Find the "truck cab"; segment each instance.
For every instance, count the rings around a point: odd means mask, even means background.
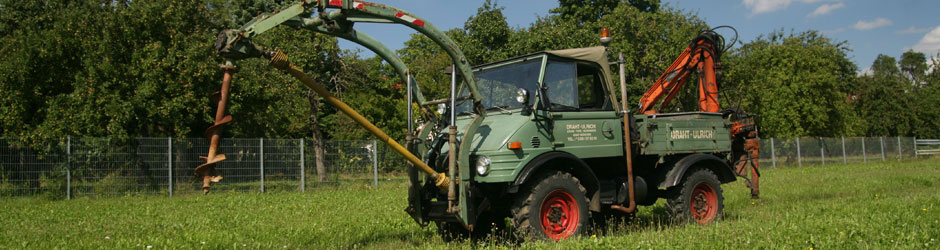
[[[612,98],[608,94],[608,78],[596,62],[561,56],[548,52],[540,52],[496,63],[475,67],[474,73],[488,113],[472,143],[473,157],[488,159],[479,161],[490,162],[489,166],[481,165],[474,166],[476,173],[472,180],[482,183],[502,183],[514,181],[525,165],[537,156],[554,151],[570,153],[584,159],[622,156],[622,134],[619,117]],[[467,125],[474,115],[466,111],[471,108],[470,103],[466,101],[458,106],[457,129]],[[592,48],[603,53],[603,47]]]

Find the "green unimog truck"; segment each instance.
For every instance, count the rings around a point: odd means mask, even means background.
[[[594,217],[609,218],[611,214],[630,215],[633,211],[622,211],[628,206],[630,189],[626,167],[623,115],[614,93],[605,47],[594,47],[541,52],[474,67],[473,72],[487,114],[472,138],[457,132],[458,144],[470,141],[470,171],[457,173],[471,175],[466,199],[454,206],[471,212],[468,219],[459,218],[456,211],[449,211],[445,193],[429,183],[413,190],[409,210],[414,213],[419,206],[423,212],[415,215],[419,221],[436,221],[442,235],[447,238],[469,236],[470,230],[465,224],[475,225],[473,231],[480,235],[489,231],[492,225],[502,225],[505,218],[510,218],[511,226],[525,235],[558,240],[579,233],[590,227]],[[732,122],[728,114],[705,112],[686,112],[630,115],[632,137],[634,202],[639,205],[652,205],[660,198],[668,199],[669,212],[675,217],[707,223],[721,215],[723,195],[720,184],[735,181],[732,156]],[[439,126],[421,130],[421,145],[427,145],[425,161],[436,170],[447,171],[447,127]],[[476,117],[466,89],[461,90],[455,110],[457,131],[464,131]]]

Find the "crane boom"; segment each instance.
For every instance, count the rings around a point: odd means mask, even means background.
[[[720,58],[723,48],[723,38],[712,30],[708,30],[693,39],[690,44],[642,97],[637,112],[644,114],[652,114],[659,113],[666,108],[691,75],[696,71],[699,75],[699,100],[699,111],[706,112],[718,112],[719,108],[717,83],[721,68]]]

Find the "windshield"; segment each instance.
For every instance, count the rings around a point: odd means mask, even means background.
[[[516,101],[517,91],[520,87],[529,91],[530,95],[536,90],[540,71],[541,60],[529,60],[529,61],[492,68],[474,72],[478,90],[482,98],[482,105],[488,109],[509,109],[520,108],[524,105]],[[457,115],[467,114],[472,111],[472,101],[463,101],[457,105]],[[465,87],[461,89],[459,96],[469,96],[469,90]]]

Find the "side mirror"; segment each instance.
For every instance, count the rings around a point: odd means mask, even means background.
[[[530,95],[529,91],[523,88],[519,88],[517,91],[516,101],[524,105],[522,109],[521,114],[526,116],[530,114],[531,114],[532,108],[530,102]]]

